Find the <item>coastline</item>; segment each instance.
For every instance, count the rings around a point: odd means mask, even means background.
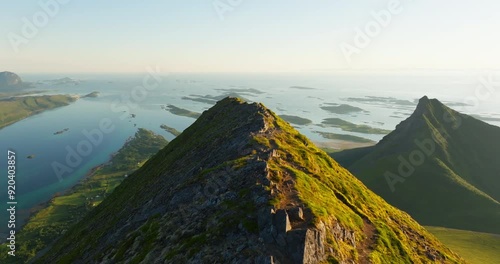
[[[80,96],[72,95],[41,95],[39,96],[28,96],[4,98],[0,99],[3,104],[0,107],[0,129],[4,128],[29,117],[43,112],[61,107],[66,106],[78,100]],[[38,99],[43,100],[45,105],[41,105],[37,100]]]
[[[108,196],[126,177],[139,168],[139,164],[147,160],[169,143],[165,138],[145,129],[139,128],[135,135],[127,139],[119,150],[111,154],[107,161],[92,168],[73,186],[61,192],[54,194],[52,198],[31,208],[27,217],[22,217],[25,221],[16,235],[18,241],[23,241],[24,246],[15,253],[22,260],[30,260],[39,252],[52,244],[54,240],[61,236]],[[0,254],[0,263],[3,260]]]

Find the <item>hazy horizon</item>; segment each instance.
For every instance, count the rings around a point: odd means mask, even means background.
[[[151,1],[142,2],[128,1],[95,1],[45,0],[3,3],[0,29],[2,57],[0,69],[21,73],[143,73],[146,67],[157,65],[166,71],[184,73],[258,73],[402,70],[426,70],[499,69],[500,51],[497,47],[500,40],[496,30],[500,20],[495,11],[500,8],[500,3],[490,0],[471,2],[390,0],[365,3],[352,3],[348,1],[316,1],[312,2],[288,1],[229,1],[225,0],[169,2]]]

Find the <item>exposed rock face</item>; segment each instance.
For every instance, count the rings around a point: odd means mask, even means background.
[[[292,229],[287,211],[283,209],[279,209],[275,212],[273,208],[263,208],[260,212],[258,217],[259,231],[260,237],[266,247],[275,249],[276,253],[270,258],[265,258],[276,260],[278,259],[285,260],[291,263],[317,263],[325,258],[324,246],[326,233],[324,225],[320,228],[302,228]]]
[[[22,85],[22,81],[20,77],[16,74],[11,72],[5,71],[4,72],[0,72],[0,88],[15,88]]]
[[[136,172],[128,177],[116,190],[80,223],[66,233],[37,263],[75,262],[120,263],[130,261],[138,263],[308,263],[332,262],[345,263],[392,262],[395,258],[417,263],[429,261],[428,248],[436,250],[435,259],[443,263],[461,260],[444,247],[405,214],[393,208],[372,193],[351,175],[290,126],[261,104],[248,104],[233,98],[226,98],[207,111],[193,124]],[[400,240],[401,246],[396,249],[376,238],[379,231],[390,241]],[[398,230],[403,225],[408,226],[409,234],[421,237],[410,240]]]

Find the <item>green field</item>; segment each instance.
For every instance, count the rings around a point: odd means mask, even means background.
[[[447,246],[466,260],[472,264],[496,264],[500,262],[500,235],[476,232],[438,227],[433,227],[427,226],[426,229],[434,235]]]
[[[168,143],[162,136],[157,135],[150,131],[140,128],[133,138],[129,139],[125,144],[112,158],[110,162],[98,167],[94,169],[90,176],[84,179],[65,194],[61,195],[57,195],[52,199],[40,210],[32,216],[18,234],[15,263],[24,262],[34,257],[36,253],[49,245],[69,228],[75,224],[112,192],[126,177],[138,168],[151,156],[157,152]],[[0,253],[0,263],[9,263],[14,260],[8,256],[6,251],[7,247],[1,244]]]
[[[68,95],[45,95],[43,96],[30,96],[18,97],[4,98],[0,100],[0,129],[35,114],[42,112],[42,111],[68,105],[76,100],[76,98]]]

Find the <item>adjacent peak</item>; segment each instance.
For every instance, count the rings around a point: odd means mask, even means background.
[[[431,99],[430,99],[426,96],[422,96],[424,97],[420,98],[417,106],[417,109],[422,108],[427,108],[430,104],[431,106]],[[433,100],[435,100],[434,98]]]
[[[446,106],[438,100],[436,99],[430,99],[426,96],[422,96],[424,97],[420,98],[418,104],[416,108],[415,113],[419,115],[429,111],[432,111],[432,109],[441,108],[445,108]]]
[[[430,101],[430,100],[426,95],[424,96],[423,97],[419,99],[419,103],[425,103]]]

